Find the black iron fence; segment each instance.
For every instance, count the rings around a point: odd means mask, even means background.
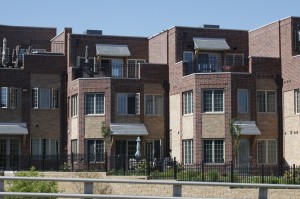
[[[146,176],[150,179],[174,179],[186,181],[228,182],[251,183],[295,184],[300,184],[300,167],[295,165],[290,166],[286,165],[257,165],[241,166],[235,165],[231,162],[227,162],[222,164],[212,164],[203,162],[187,165],[178,163],[175,158],[173,159],[170,158],[158,159],[147,157],[142,157],[138,158],[125,156],[108,156],[105,154],[98,155],[76,154],[66,155],[68,154],[59,154],[55,155],[14,155],[6,156],[0,155],[0,171],[11,170],[9,171],[29,170],[33,165],[37,170],[44,171],[69,171],[73,172],[84,171],[90,171],[107,172],[107,175],[136,176]]]

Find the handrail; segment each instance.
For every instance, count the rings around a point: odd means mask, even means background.
[[[300,185],[282,184],[266,184],[244,183],[237,183],[215,182],[195,182],[187,181],[165,180],[134,180],[112,179],[104,179],[82,178],[59,178],[37,177],[18,177],[0,176],[0,196],[5,195],[4,188],[4,180],[18,180],[41,181],[49,181],[72,182],[83,182],[84,184],[84,195],[79,197],[87,196],[86,194],[92,194],[95,196],[93,193],[93,183],[115,183],[138,184],[152,184],[169,185],[173,185],[173,196],[178,197],[182,197],[182,185],[197,186],[225,186],[229,187],[252,188],[259,188],[259,199],[263,198],[267,198],[267,189],[271,188],[292,189],[300,189]],[[109,195],[113,197],[106,197],[109,198],[116,198],[115,196]],[[157,198],[153,196],[152,196],[150,198]],[[76,194],[73,196],[77,198]],[[162,197],[156,197],[161,199]],[[64,197],[63,194],[60,196]],[[117,196],[121,199],[122,197]],[[140,196],[136,198],[141,198]],[[8,194],[8,192],[5,193]],[[135,197],[130,197],[133,198]],[[163,197],[164,198],[168,197]]]

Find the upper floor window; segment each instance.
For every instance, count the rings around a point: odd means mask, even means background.
[[[248,90],[246,89],[238,89],[238,112],[241,113],[247,113],[248,111]]]
[[[198,63],[197,72],[206,72],[221,71],[222,67],[221,68],[222,64],[221,54],[219,53],[200,53],[198,56]]]
[[[90,114],[104,114],[104,94],[102,93],[87,93],[85,96],[85,114],[89,115]],[[77,99],[76,100],[77,102]]]
[[[127,73],[127,77],[130,78],[138,78],[139,76],[139,69],[138,64],[143,63],[145,63],[145,60],[131,59],[129,59],[128,62]]]
[[[183,113],[185,114],[189,114],[193,113],[193,93],[194,92],[191,91],[183,93]]]
[[[188,62],[193,60],[193,52],[191,51],[184,51],[183,54],[183,60],[184,62]]]
[[[148,115],[162,115],[163,113],[163,95],[145,95],[145,114]]]
[[[17,106],[18,93],[18,89],[17,88],[1,87],[0,88],[0,96],[1,108],[16,108]]]
[[[223,112],[224,110],[224,104],[223,100],[224,100],[223,90],[204,90],[203,93],[203,112]]]
[[[60,90],[58,89],[40,88],[33,88],[32,91],[32,106],[33,108],[48,109],[53,108],[51,109],[59,108],[60,104]]]
[[[260,112],[276,112],[276,91],[257,91],[257,111]]]
[[[117,96],[117,111],[118,115],[128,115],[139,114],[140,98],[140,94],[138,93],[118,93]]]
[[[78,96],[77,95],[73,95],[71,98],[71,115],[72,117],[77,116],[78,104]]]
[[[225,57],[225,65],[230,66],[243,66],[244,64],[244,55],[242,54],[226,54]]]
[[[297,114],[300,113],[300,90],[298,89],[297,88],[294,92],[294,100],[295,104],[294,102],[295,109],[295,113]]]

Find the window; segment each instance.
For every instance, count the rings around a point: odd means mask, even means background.
[[[77,157],[77,139],[73,139],[75,140],[71,140],[71,152],[73,156],[73,157],[76,161]]]
[[[0,88],[0,96],[1,108],[16,108],[17,106],[17,100],[18,90],[17,88],[1,87]]]
[[[163,96],[161,95],[145,95],[145,114],[148,115],[162,115],[163,113]]]
[[[193,52],[191,51],[184,51],[183,54],[183,60],[184,62],[188,62],[193,60]]]
[[[230,66],[243,66],[244,64],[244,55],[242,54],[226,54],[225,57],[225,65]]]
[[[123,59],[113,59],[111,60],[112,70],[112,77],[123,77]]]
[[[77,95],[73,95],[71,98],[71,115],[72,117],[77,116],[78,106],[78,101],[77,100],[78,96]]]
[[[238,89],[238,112],[241,113],[247,113],[248,111],[248,90],[246,89]]]
[[[203,112],[222,112],[224,111],[223,94],[223,90],[204,90],[203,93]]]
[[[257,91],[257,111],[260,112],[276,112],[276,92],[274,91]]]
[[[184,114],[189,114],[193,113],[193,93],[194,92],[191,91],[183,93],[183,110]]]
[[[60,104],[60,90],[58,89],[40,88],[33,88],[32,91],[32,106],[33,108],[48,109],[52,108],[53,109],[59,108]]]
[[[192,164],[193,162],[193,140],[184,140],[183,142],[184,152],[183,156],[184,160],[184,164]]]
[[[138,60],[130,59],[132,60],[128,60],[128,77],[131,78],[138,78],[139,76],[139,65],[137,64],[144,63],[145,63],[145,60]]]
[[[295,105],[295,112],[296,114],[300,113],[300,90],[298,89],[297,88],[294,92],[294,97],[295,103],[294,107]]]
[[[92,114],[104,114],[104,94],[102,93],[88,93],[90,94],[86,94],[85,99],[85,112],[87,115]]]
[[[124,115],[135,114],[139,114],[139,102],[140,94],[138,93],[118,93],[117,96],[117,111],[118,115]]]
[[[161,140],[146,140],[146,146],[145,151],[146,149],[145,153],[147,157],[150,157],[150,159],[157,158],[155,159],[160,159],[161,157],[161,153],[162,145],[161,147],[162,143]]]
[[[277,141],[275,140],[258,140],[257,144],[258,156],[258,163],[263,164],[276,164],[277,162]]]
[[[44,155],[42,154],[49,155],[54,155],[58,154],[59,150],[59,140],[57,139],[31,139],[31,154],[34,155]]]
[[[208,72],[219,71],[222,62],[221,58],[221,54],[219,53],[205,53],[207,54],[202,53],[198,55],[198,72]]]
[[[207,163],[224,163],[224,141],[222,140],[204,140],[204,161]]]
[[[88,139],[90,140],[86,140],[86,151],[87,157],[89,162],[95,162],[104,161],[104,141],[102,140],[98,140]]]

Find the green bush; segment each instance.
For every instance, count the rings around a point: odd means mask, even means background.
[[[217,170],[209,170],[207,176],[208,174],[208,181],[215,182],[217,182],[219,179],[219,174]]]
[[[16,180],[12,181],[8,181],[8,186],[9,184],[8,191],[11,192],[24,192],[43,193],[58,193],[59,191],[57,183],[57,182],[50,181],[52,182],[42,181],[33,181],[19,180]],[[34,167],[30,167],[30,171],[22,171],[17,173],[16,176],[21,177],[42,177],[45,175],[40,174],[36,171]],[[34,199],[37,197],[24,197],[23,197],[10,196],[5,198],[9,199]]]

